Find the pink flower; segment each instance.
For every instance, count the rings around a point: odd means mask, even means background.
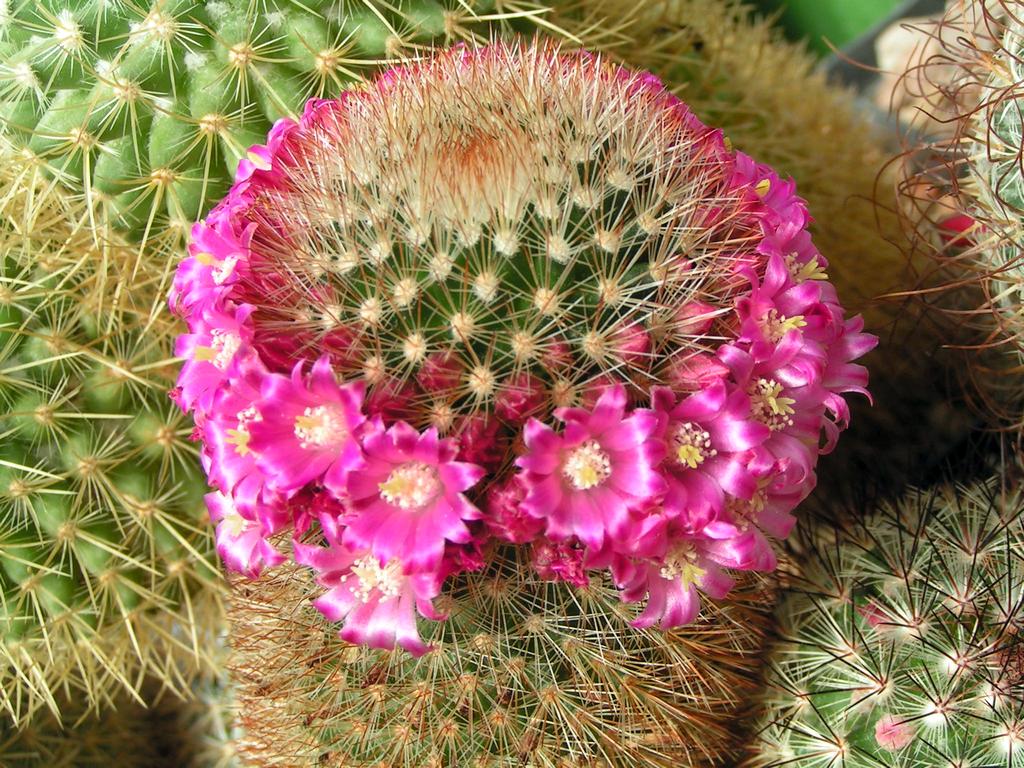
[[[322,481],[324,486],[336,492],[343,491],[347,474],[361,463],[362,457],[356,433],[365,420],[361,410],[364,393],[362,381],[338,386],[327,358],[323,356],[314,366],[308,379],[302,375],[303,363],[296,364],[290,377],[270,373],[263,379],[258,410],[261,418],[249,422],[249,446],[258,456],[257,465],[267,478],[268,484],[281,491],[294,491],[313,481]]]
[[[295,561],[316,570],[318,583],[327,588],[327,592],[313,600],[313,604],[329,621],[344,622],[339,634],[344,641],[376,648],[393,649],[396,645],[419,657],[430,649],[420,638],[416,623],[416,613],[435,621],[445,618],[434,610],[432,601],[440,592],[446,574],[431,572],[409,574],[398,560],[382,560],[367,550],[350,548],[343,543],[344,528],[331,515],[324,515],[319,519],[328,545],[324,548],[295,543]]]
[[[217,389],[236,369],[238,362],[250,352],[249,343],[253,334],[248,322],[253,307],[243,304],[232,314],[213,308],[204,309],[200,316],[191,320],[192,333],[179,336],[176,342],[175,354],[186,359],[178,376],[179,395],[178,400],[183,409],[188,410],[195,408],[202,412],[207,411]]]
[[[748,500],[757,488],[757,478],[746,466],[746,453],[768,439],[771,430],[750,418],[750,398],[741,390],[729,391],[723,379],[717,379],[700,391],[676,402],[676,396],[670,389],[658,387],[652,392],[652,405],[659,418],[659,436],[665,443],[665,457],[661,469],[668,486],[663,505],[668,514],[710,523],[723,509],[726,494]]]
[[[546,521],[546,534],[552,539],[561,540],[576,536],[588,547],[599,549],[607,536],[618,537],[628,535],[632,512],[644,509],[665,491],[665,484],[654,468],[660,458],[660,446],[654,436],[659,419],[652,411],[637,409],[626,415],[626,391],[620,384],[605,390],[592,411],[581,409],[557,409],[556,416],[567,424],[561,435],[535,419],[530,420],[524,430],[526,453],[516,461],[527,493],[522,505],[530,515]]]
[[[175,276],[169,302],[171,310],[184,315],[193,314],[197,307],[212,304],[221,296],[227,293],[245,270],[247,261],[247,250],[256,224],[248,225],[240,237],[231,232],[231,223],[222,207],[211,212],[206,221],[196,223],[192,228],[189,249],[190,256],[181,263]]]
[[[228,568],[254,579],[266,567],[272,567],[284,561],[284,557],[268,542],[266,537],[278,531],[268,530],[251,514],[235,505],[231,497],[217,491],[204,496],[211,519],[216,525],[215,539],[217,552]]]
[[[365,465],[349,476],[345,488],[353,511],[345,535],[345,544],[354,550],[367,550],[382,562],[397,560],[409,571],[419,572],[437,569],[444,553],[445,542],[466,543],[472,538],[465,521],[481,518],[480,512],[463,494],[484,476],[484,470],[477,465],[455,461],[456,447],[453,441],[439,439],[437,430],[432,428],[421,434],[404,422],[398,422],[385,431],[380,424],[363,438]]]
[[[547,398],[543,383],[537,377],[524,373],[516,376],[509,382],[502,386],[497,393],[494,406],[496,415],[501,419],[515,425],[522,424],[526,419],[540,411]]]

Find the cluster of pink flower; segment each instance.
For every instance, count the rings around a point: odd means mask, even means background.
[[[726,570],[772,570],[776,560],[768,537],[786,537],[793,522],[789,512],[814,488],[816,456],[829,450],[849,418],[842,392],[865,392],[867,371],[851,362],[875,345],[857,319],[846,320],[810,236],[807,212],[792,185],[739,152],[720,152],[731,167],[732,189],[760,236],[761,263],[738,262],[732,339],[707,338],[717,350],[689,355],[671,386],[653,387],[647,402],[638,402],[634,384],[603,381],[580,406],[554,409],[560,427],[527,416],[537,403],[503,403],[502,428],[521,416],[518,439],[501,443],[482,417],[469,426],[473,439],[443,438],[434,427],[418,431],[359,381],[338,381],[330,346],[345,347],[346,338],[320,338],[311,355],[308,342],[288,348],[287,329],[265,334],[253,320],[249,295],[271,295],[288,302],[288,277],[261,265],[257,244],[262,221],[249,213],[262,191],[284,182],[301,150],[295,138],[321,103],[312,103],[300,123],[280,121],[264,146],[251,149],[227,198],[194,229],[189,258],[179,267],[170,306],[189,323],[176,351],[185,361],[174,396],[196,419],[205,469],[216,491],[207,497],[220,553],[228,567],[253,577],[284,558],[271,542],[291,529],[295,560],[313,568],[326,591],[315,604],[352,642],[422,653],[416,614],[439,620],[433,603],[448,576],[484,566],[492,541],[531,546],[539,577],[586,585],[590,570],[608,569],[625,602],[648,601],[635,626],[673,628],[696,618],[702,593],[724,599],[733,583]],[[638,86],[673,104],[657,83],[646,77]],[[324,546],[308,543],[316,534]]]

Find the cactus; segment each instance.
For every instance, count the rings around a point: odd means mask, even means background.
[[[766,536],[785,537],[791,509],[813,489],[815,459],[846,425],[845,392],[864,392],[867,371],[851,362],[874,345],[857,318],[846,320],[804,225],[808,216],[790,184],[729,145],[649,76],[548,47],[498,44],[481,50],[455,49],[413,67],[391,70],[364,90],[309,103],[300,122],[282,121],[252,153],[227,198],[195,230],[189,257],[179,267],[171,302],[191,328],[178,342],[185,361],[174,396],[200,423],[220,551],[232,568],[253,575],[281,559],[267,538],[312,516],[330,546],[295,553],[325,577],[324,613],[346,618],[345,637],[360,637],[370,615],[347,600],[346,579],[377,585],[361,600],[384,611],[397,599],[402,617],[389,619],[392,632],[371,631],[373,645],[393,641],[419,653],[411,595],[425,618],[446,577],[471,568],[472,552],[493,537],[522,544],[543,537],[567,546],[580,571],[609,567],[629,601],[651,597],[637,623],[676,626],[695,618],[698,587],[724,598],[730,581],[718,567],[772,571],[776,562]],[[548,426],[552,418],[568,424],[562,433]]]
[[[180,265],[170,302],[192,331],[178,339],[184,363],[175,397],[202,425],[204,465],[218,490],[208,497],[221,553],[231,569],[267,580],[239,590],[233,638],[248,756],[268,764],[294,759],[439,765],[510,764],[520,755],[531,764],[665,764],[724,759],[729,738],[711,712],[735,713],[734,675],[717,671],[675,694],[656,679],[695,675],[696,653],[682,624],[728,669],[755,650],[759,589],[719,608],[701,601],[698,590],[722,600],[734,582],[721,568],[771,571],[777,562],[766,536],[785,536],[791,510],[810,490],[822,430],[831,444],[845,425],[844,391],[862,391],[867,373],[851,362],[874,342],[843,314],[804,226],[807,213],[789,183],[737,151],[650,76],[545,45],[498,44],[480,49],[457,49],[383,75],[367,88],[308,104],[300,122],[282,121],[244,163],[229,194],[194,231],[189,258]],[[274,574],[291,529],[295,560],[317,571],[316,609],[341,626],[342,639],[387,652],[398,646],[421,659],[350,649],[349,682],[330,671],[301,675],[284,646],[316,664],[345,646],[274,626],[300,611],[311,587],[290,569]],[[479,699],[451,701],[466,675],[481,674]],[[365,699],[367,681],[394,674],[396,687]],[[648,603],[636,619],[610,603],[615,586],[623,601]],[[488,701],[501,706],[496,720],[484,719]]]
[[[1019,57],[1024,48],[1020,23],[1008,3],[953,3],[939,20],[920,30],[922,39],[931,41],[919,61],[912,62],[915,73],[909,89],[924,95],[931,107],[945,116],[939,124],[924,118],[910,127],[915,131],[901,189],[901,201],[913,235],[912,245],[931,259],[926,273],[933,285],[925,294],[949,346],[958,350],[957,364],[967,399],[987,425],[1010,430],[1019,440],[1024,422],[1024,388],[1020,375],[1024,361],[1021,241],[1024,201],[1019,159],[1022,145],[1020,115],[1014,108],[1024,83]]]
[[[1024,764],[1024,498],[1019,490],[1006,490],[998,478],[972,487],[916,492],[868,517],[861,528],[840,535],[834,542],[819,544],[806,565],[805,577],[784,594],[777,612],[781,638],[771,655],[761,728],[749,765],[800,768],[923,768],[961,766],[1016,768]]]
[[[547,19],[552,9],[533,2],[405,0],[399,3],[310,0],[148,0],[144,2],[4,0],[0,13],[0,118],[7,133],[73,190],[83,191],[105,219],[137,237],[157,237],[169,229],[182,233],[222,195],[247,147],[262,140],[274,119],[297,113],[309,98],[335,95],[390,61],[417,56],[431,46],[483,41],[498,34],[544,30],[573,39]],[[615,34],[581,18],[578,28],[594,39]]]
[[[153,735],[159,725],[152,722],[151,712],[136,700],[121,696],[111,705],[96,711],[87,707],[80,701],[60,700],[58,708],[65,714],[62,720],[48,711],[23,728],[17,729],[6,722],[0,723],[0,764],[7,768],[134,768],[181,768],[179,764],[166,761],[154,742]]]
[[[993,58],[987,60],[988,77],[984,84],[983,104],[971,121],[965,135],[966,175],[963,194],[970,196],[967,211],[975,222],[975,246],[969,251],[972,266],[985,279],[985,308],[991,310],[993,320],[983,341],[992,343],[992,348],[981,364],[984,369],[976,379],[983,382],[989,395],[988,403],[1003,420],[1024,429],[1024,378],[1020,375],[1024,360],[1024,255],[1024,178],[1020,164],[1020,154],[1023,146],[1021,114],[1013,107],[1024,85],[1024,70],[1020,57],[1024,49],[1024,28],[1017,19],[1002,25],[1003,35]],[[992,369],[1003,375],[990,375]]]
[[[436,649],[422,659],[347,645],[305,600],[317,592],[314,582],[301,571],[285,565],[256,581],[235,583],[230,608],[232,654],[228,666],[236,684],[242,734],[236,747],[245,765],[343,768],[449,766],[691,766],[729,765],[739,730],[735,725],[756,690],[761,646],[769,622],[772,586],[753,576],[726,605],[710,606],[698,623],[673,632],[623,631],[624,611],[610,582],[595,580],[584,590],[539,578],[522,556],[509,548],[489,574],[467,574],[444,604],[452,616],[428,638]]]
[[[74,692],[74,699],[98,707],[125,689],[135,691],[145,671],[163,678],[169,687],[181,689],[190,675],[208,665],[204,645],[209,623],[220,615],[216,571],[206,562],[211,548],[202,517],[203,480],[195,466],[195,451],[188,439],[192,428],[166,397],[174,362],[168,356],[170,323],[163,317],[159,274],[138,263],[134,246],[94,239],[84,208],[46,180],[9,147],[2,148],[0,167],[0,259],[0,574],[0,717],[22,724],[41,706],[57,710],[56,690]]]

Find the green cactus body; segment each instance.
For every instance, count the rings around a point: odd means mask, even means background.
[[[1016,768],[1024,763],[1024,501],[1019,492],[1003,493],[996,481],[969,489],[918,493],[868,519],[859,534],[843,535],[832,545],[819,546],[806,571],[806,580],[791,588],[778,609],[781,639],[771,658],[762,725],[750,766],[878,768]]]
[[[433,625],[433,650],[419,660],[401,652],[377,651],[343,643],[304,599],[316,590],[311,578],[297,569],[276,569],[255,582],[237,582],[233,598],[230,670],[235,683],[240,726],[239,755],[250,766],[437,767],[562,766],[566,768],[728,765],[738,734],[732,720],[744,710],[756,687],[758,659],[770,613],[772,588],[764,582],[748,581],[727,604],[707,606],[700,622],[674,632],[623,629],[628,616],[610,584],[597,580],[585,589],[540,579],[512,548],[487,574],[470,575],[457,585],[444,607],[450,620]]]
[[[156,316],[160,308],[158,277],[137,268],[134,247],[95,242],[82,209],[5,151],[3,155],[3,272],[0,276],[0,304],[4,310],[0,356],[0,707],[13,722],[25,722],[40,706],[56,707],[53,691],[68,686],[89,703],[106,702],[118,689],[134,689],[140,672],[150,670],[177,688],[192,670],[204,667],[203,628],[217,613],[217,574],[207,561],[211,547],[203,525],[205,484],[195,465],[195,451],[188,439],[192,428],[166,397],[174,372],[167,357],[168,325]]]
[[[390,62],[412,56],[429,46],[484,40],[499,33],[528,32],[544,25],[545,6],[526,3],[500,11],[489,0],[459,1],[403,0],[399,3],[309,0],[147,0],[141,3],[106,0],[6,0],[0,11],[0,118],[5,132],[43,162],[50,172],[74,190],[87,190],[90,200],[109,215],[109,221],[139,237],[190,224],[226,192],[238,161],[250,146],[263,141],[274,119],[300,113],[307,98],[335,95]]]

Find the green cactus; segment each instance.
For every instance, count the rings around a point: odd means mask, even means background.
[[[788,590],[777,612],[781,638],[771,657],[762,724],[749,765],[800,768],[967,768],[1024,766],[1024,497],[1019,490],[1006,491],[998,479],[969,488],[917,492],[869,517],[858,531],[841,534],[833,543],[819,543],[806,568],[805,579]]]
[[[56,690],[74,691],[76,700],[99,706],[121,690],[136,690],[143,671],[159,676],[172,688],[181,688],[191,674],[206,667],[205,635],[219,613],[216,572],[206,560],[212,548],[204,525],[203,482],[189,438],[191,427],[165,396],[174,376],[168,353],[171,325],[162,317],[161,275],[137,264],[134,246],[94,240],[83,205],[71,201],[7,148],[0,152],[0,250],[3,254],[0,298],[0,596],[0,718],[24,723],[40,706],[57,711]]]
[[[181,232],[223,195],[246,148],[263,140],[274,119],[300,113],[307,98],[333,96],[389,62],[414,56],[430,46],[483,41],[496,34],[558,28],[545,18],[550,9],[534,2],[403,0],[399,3],[311,0],[5,0],[0,7],[0,119],[6,132],[73,190],[85,191],[91,202],[121,229],[148,238],[170,229]]]
[[[430,625],[434,650],[418,660],[400,652],[377,651],[343,643],[308,603],[316,588],[311,577],[299,569],[278,568],[255,582],[237,582],[230,612],[232,620],[230,671],[235,683],[241,735],[237,751],[247,766],[419,767],[424,766],[607,766],[611,767],[728,765],[737,737],[734,720],[745,708],[757,686],[758,657],[768,624],[773,588],[763,581],[748,580],[726,604],[707,604],[698,623],[670,632],[623,629],[630,615],[610,584],[597,580],[584,589],[542,580],[514,549],[494,569],[464,578],[445,599],[450,620]]]

